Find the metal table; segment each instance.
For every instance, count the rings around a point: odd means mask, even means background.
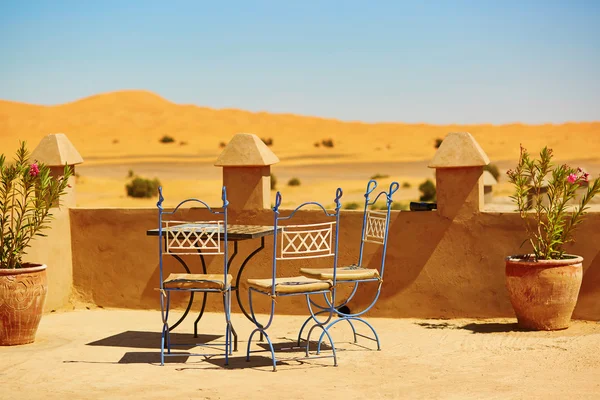
[[[238,252],[238,241],[260,238],[260,246],[250,253],[242,263],[235,278],[235,285],[231,288],[236,294],[236,298],[239,306],[245,316],[252,322],[252,319],[244,307],[241,301],[240,296],[239,286],[242,274],[248,262],[259,252],[264,249],[266,236],[273,235],[274,231],[273,226],[245,225],[227,225],[228,241],[234,242],[233,251],[230,256],[228,262],[228,269],[229,271],[233,261]],[[189,301],[186,310],[180,319],[168,329],[171,330],[178,326],[186,317],[189,312],[193,302],[195,292],[191,292]],[[207,294],[205,291],[203,298],[201,309],[199,314],[194,324],[194,336],[197,337],[197,325],[203,314],[206,303]],[[171,254],[183,267],[187,273],[191,273],[186,263],[179,255]],[[159,228],[155,229],[151,229],[146,232],[147,236],[159,236]],[[207,273],[205,260],[202,254],[199,254],[201,261],[204,275]],[[169,232],[178,233],[177,226],[173,226],[169,227]],[[186,223],[179,226],[184,227],[188,227],[194,224]],[[165,237],[166,229],[163,229],[163,237]],[[221,240],[223,238],[221,233]]]

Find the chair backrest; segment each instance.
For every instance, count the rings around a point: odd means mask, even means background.
[[[340,216],[342,190],[338,187],[336,194],[334,212],[330,213],[319,202],[305,202],[289,212],[286,216],[280,216],[281,195],[278,191],[276,195],[275,206],[273,207],[274,215],[274,227],[275,231],[274,240],[272,276],[273,280],[272,291],[275,292],[275,279],[277,275],[277,260],[304,259],[327,257],[333,257],[334,277],[334,285],[336,280],[335,269],[337,263],[339,223],[339,214]],[[323,211],[323,222],[304,224],[291,224],[300,209],[307,209],[312,207]]]
[[[374,180],[370,180],[367,185],[367,188],[364,196],[365,200],[362,231],[358,265],[362,267],[363,254],[365,243],[373,243],[383,246],[381,260],[380,276],[383,277],[385,266],[385,259],[387,248],[387,244],[389,229],[389,224],[393,194],[398,190],[399,185],[396,181],[391,183],[388,191],[381,191],[373,197],[371,195],[375,190],[378,183]],[[384,209],[376,210],[372,208],[377,202],[383,195],[386,204]]]
[[[226,189],[223,185],[222,192],[222,210],[215,210],[202,200],[191,198],[181,201],[172,211],[165,211],[162,204],[164,200],[161,186],[159,189],[159,200],[157,204],[158,211],[159,235],[160,280],[162,286],[163,278],[163,257],[166,255],[178,257],[188,255],[223,255],[225,280],[227,273],[228,248],[227,243],[228,202],[226,194]],[[191,207],[205,208],[211,216],[210,221],[196,221],[182,216],[183,210],[187,210]]]

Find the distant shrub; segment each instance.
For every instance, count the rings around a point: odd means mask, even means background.
[[[444,140],[440,138],[436,138],[435,140],[435,144],[434,145],[437,150],[441,145],[443,141]]]
[[[269,146],[269,147],[273,145],[273,139],[271,138],[261,138],[261,139],[263,142],[264,143],[268,146]]]
[[[320,143],[319,142],[315,142],[314,145],[314,147],[318,147],[316,148],[320,147]]]
[[[409,208],[409,204],[402,202],[393,202],[391,206],[391,209],[394,210],[408,210]]]
[[[188,144],[188,142],[186,141],[180,141],[179,145],[182,146],[184,146]]]
[[[271,190],[276,190],[277,180],[276,176],[272,173],[270,175],[270,186]]]
[[[222,141],[219,143],[219,147],[221,148],[225,148],[226,147],[226,143]]]
[[[389,175],[385,174],[380,174],[378,173],[374,175],[369,179],[377,180],[378,179],[382,179],[389,178]]]
[[[172,137],[168,135],[164,135],[159,141],[162,143],[171,143],[175,142],[175,139]]]
[[[375,204],[371,206],[371,209],[374,210],[387,210],[387,206],[386,202],[380,202],[377,204]]]
[[[127,195],[130,197],[139,198],[149,198],[154,197],[158,195],[158,187],[161,185],[159,180],[155,178],[152,180],[139,177],[134,177],[132,181],[128,184],[126,186]]]
[[[408,182],[403,182],[402,187],[403,188],[410,188],[411,186],[412,185]]]
[[[288,186],[300,186],[301,184],[300,180],[297,178],[293,178],[288,181]]]
[[[486,171],[490,172],[496,180],[497,181],[499,181],[500,173],[498,167],[494,164],[488,164],[483,167],[483,170]]]
[[[112,143],[114,144],[118,144],[119,143],[119,139],[113,139]]]
[[[430,201],[435,200],[436,196],[436,188],[434,183],[429,179],[426,180],[426,181],[422,183],[419,187],[419,191],[421,192],[420,200],[423,201]]]
[[[133,170],[131,169],[129,169],[128,173],[127,178],[133,178],[135,174]]]
[[[321,142],[321,144],[325,147],[333,148],[334,146],[333,140],[331,139],[323,139]]]
[[[343,209],[350,210],[355,210],[360,208],[361,206],[359,203],[355,202],[348,202],[343,205]]]

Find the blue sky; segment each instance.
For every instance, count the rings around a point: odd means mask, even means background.
[[[203,106],[312,115],[346,120],[444,123],[534,123],[600,120],[600,1],[326,1],[198,1],[111,0],[95,1],[55,1],[0,0],[0,99],[50,105],[67,102],[98,93],[126,89],[142,89],[153,91],[173,102]]]

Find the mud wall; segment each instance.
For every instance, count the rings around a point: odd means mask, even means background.
[[[437,212],[397,212],[392,213],[385,273],[381,297],[369,315],[383,317],[512,317],[513,313],[504,284],[504,258],[508,255],[525,252],[526,248],[519,249],[526,234],[516,213],[490,213],[482,212],[460,213],[452,219]],[[159,284],[158,238],[145,235],[147,230],[157,227],[157,211],[153,209],[88,209],[72,208],[70,212],[72,239],[74,291],[84,300],[105,307],[122,307],[140,309],[159,309],[159,294],[155,289]],[[584,256],[584,278],[574,318],[600,320],[600,213],[590,213],[576,233],[575,242],[567,247],[569,253]],[[339,261],[343,265],[357,262],[363,212],[341,211]],[[244,281],[249,277],[269,277],[271,272],[272,237],[266,237],[264,249],[251,260],[244,272],[241,287],[242,302],[247,305],[247,289]],[[273,214],[269,209],[229,214],[231,223],[246,224],[272,224]],[[302,314],[306,311],[302,298],[278,298],[277,313]],[[239,243],[238,253],[231,267],[234,275],[245,257],[260,245],[260,238]],[[377,286],[373,284],[361,287],[351,309],[356,309],[370,302]],[[380,264],[381,248],[375,244],[366,248],[365,265],[377,269]],[[281,263],[278,271],[281,276],[295,275],[300,267],[306,265],[306,260]],[[219,295],[210,294],[207,310],[221,310],[222,304]],[[317,211],[298,214],[299,222],[315,222],[320,215]],[[210,273],[222,271],[222,263],[215,257],[207,262]],[[166,262],[167,270],[184,272],[175,260]],[[190,268],[200,272],[200,260],[194,256],[189,261]],[[317,266],[327,266],[331,259],[315,261]],[[180,306],[186,305],[186,299],[173,299]],[[258,308],[264,310],[267,302],[258,302]],[[202,212],[197,212],[197,219],[203,219]],[[196,299],[195,308],[199,308],[200,300]],[[343,289],[342,296],[349,290]]]

